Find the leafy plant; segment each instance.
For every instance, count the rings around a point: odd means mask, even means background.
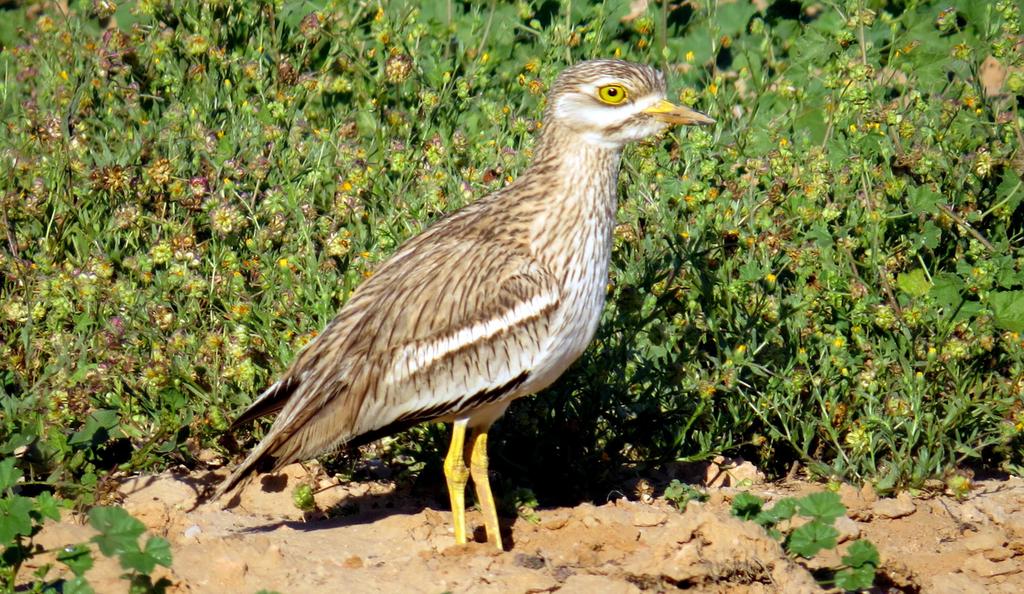
[[[629,20],[627,2],[516,3],[172,2],[98,3],[95,12],[71,2],[66,15],[25,2],[5,11],[0,28],[0,155],[9,166],[0,187],[0,447],[29,479],[89,503],[106,472],[159,469],[172,462],[198,465],[193,452],[216,447],[231,417],[276,377],[395,246],[444,214],[503,185],[528,163],[548,84],[566,64],[590,57],[615,57],[663,66],[671,98],[707,111],[719,121],[714,128],[673,132],[625,153],[607,309],[594,345],[561,380],[541,395],[515,403],[493,433],[494,468],[510,484],[530,486],[544,502],[597,496],[628,472],[733,452],[776,474],[798,462],[819,477],[873,482],[880,492],[919,486],[967,463],[1012,470],[1024,465],[1024,250],[1020,94],[1024,91],[1021,7],[1015,1],[659,2]],[[388,442],[386,455],[435,472],[445,433],[420,426]],[[239,437],[241,450],[261,435],[260,425]]]
[[[800,498],[782,498],[770,508],[764,509],[764,499],[750,493],[744,492],[737,494],[732,503],[732,514],[740,518],[755,522],[764,527],[773,538],[781,541],[785,550],[792,555],[807,559],[814,557],[823,550],[836,548],[839,533],[833,525],[834,521],[845,514],[846,510],[837,494],[828,491],[809,494]],[[822,580],[844,589],[857,591],[871,588],[880,562],[877,548],[869,541],[860,539],[850,542],[842,559],[842,566],[834,569],[830,577]],[[810,520],[796,526],[780,529],[779,525],[791,521],[798,516]]]
[[[672,503],[681,511],[684,511],[689,501],[695,501],[702,502],[708,500],[708,495],[703,491],[688,484],[683,483],[674,478],[667,486],[664,491],[664,495],[665,499]]]
[[[12,457],[0,462],[0,545],[4,548],[0,559],[0,588],[13,592],[17,586],[18,571],[25,561],[43,551],[33,546],[32,539],[43,527],[46,520],[59,521],[62,503],[46,491],[32,497],[17,494],[16,489],[23,476]],[[127,572],[124,577],[130,581],[132,592],[161,592],[170,584],[165,578],[153,583],[150,575],[157,565],[171,567],[170,544],[162,537],[151,536],[143,547],[139,547],[139,538],[145,530],[144,525],[120,507],[94,507],[88,514],[90,525],[99,532],[91,540],[103,555],[118,558],[121,565]],[[74,577],[63,582],[62,592],[85,594],[93,592],[84,575],[94,564],[93,549],[85,543],[67,546],[57,552],[56,560],[68,568]],[[35,574],[36,581],[31,584],[32,591],[43,591],[50,566],[45,564]]]

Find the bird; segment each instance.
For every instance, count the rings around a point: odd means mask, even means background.
[[[489,479],[487,445],[489,429],[514,400],[547,388],[583,353],[596,332],[605,301],[617,206],[617,184],[622,152],[627,144],[658,134],[670,126],[713,124],[715,120],[703,113],[668,101],[665,74],[651,66],[612,59],[593,59],[564,68],[551,85],[531,164],[510,184],[442,218],[403,244],[366,279],[320,334],[301,350],[286,371],[233,422],[232,429],[273,412],[278,414],[263,438],[217,488],[211,499],[217,500],[260,471],[271,471],[341,448],[366,443],[424,422],[452,422],[452,437],[443,465],[456,543],[466,544],[465,489],[472,477],[488,543],[504,549]]]

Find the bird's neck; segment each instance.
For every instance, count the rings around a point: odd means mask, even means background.
[[[535,148],[534,162],[520,179],[528,185],[534,187],[543,202],[532,228],[532,242],[541,258],[553,269],[562,272],[584,265],[606,269],[611,249],[611,234],[614,226],[617,203],[616,189],[622,148],[609,145],[599,145],[575,131],[556,124],[546,124]]]

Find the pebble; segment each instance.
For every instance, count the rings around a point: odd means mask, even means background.
[[[848,517],[843,516],[836,519],[833,526],[838,530],[839,534],[837,538],[838,544],[859,538],[861,534],[861,530],[859,524],[855,521]]]
[[[865,483],[860,490],[860,496],[862,500],[866,503],[871,504],[878,500],[878,497],[876,492],[872,485]]]
[[[558,530],[564,527],[568,522],[568,517],[562,516],[564,517],[557,517],[542,521],[540,525],[543,528],[549,530]]]
[[[963,546],[969,551],[974,552],[983,551],[997,548],[1001,548],[1005,541],[1004,536],[996,531],[986,531],[984,532],[976,533],[965,537],[962,541]]]
[[[661,525],[667,522],[668,518],[667,514],[659,512],[638,512],[633,517],[633,525],[637,527],[652,527]]]
[[[197,538],[202,532],[201,527],[196,524],[192,524],[192,525],[185,529],[183,533],[185,538]]]
[[[913,500],[908,493],[901,493],[895,498],[880,499],[872,504],[872,510],[875,515],[883,518],[894,519],[904,517],[912,514],[917,510]]]
[[[344,560],[342,564],[344,568],[351,569],[359,569],[364,567],[364,561],[359,555],[353,555]]]

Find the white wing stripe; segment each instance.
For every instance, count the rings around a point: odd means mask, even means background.
[[[409,377],[450,353],[457,351],[467,346],[489,338],[506,329],[537,316],[547,308],[558,302],[558,295],[554,292],[547,292],[535,296],[518,304],[498,317],[471,325],[427,343],[414,343],[406,346],[398,356],[388,376],[387,381],[393,383]]]

